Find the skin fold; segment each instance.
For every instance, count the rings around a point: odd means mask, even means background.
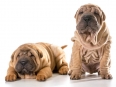
[[[7,71],[7,74],[5,78],[5,81],[14,81],[20,78],[21,79],[35,79],[39,81],[44,81],[50,77],[51,77],[54,70],[58,72],[58,73],[62,75],[66,75],[68,71],[68,65],[65,58],[65,54],[63,50],[66,46],[67,45],[65,45],[61,47],[51,44],[47,43],[45,43],[41,42],[39,43],[30,43],[24,44],[18,47],[13,53],[11,57],[10,64],[9,62],[9,67]]]
[[[76,23],[76,31],[74,33],[74,37],[71,38],[71,39],[74,43],[72,49],[72,51],[70,63],[70,72],[69,70],[70,79],[75,80],[80,79],[82,74],[86,73],[87,72],[91,74],[94,73],[98,72],[104,80],[105,79],[111,79],[112,77],[109,70],[110,68],[111,60],[109,56],[110,54],[110,50],[111,38],[109,32],[109,31],[106,25],[105,20],[106,17],[104,13],[101,9],[101,8],[95,5],[91,4],[86,4],[82,6],[81,6],[77,11],[75,15]]]

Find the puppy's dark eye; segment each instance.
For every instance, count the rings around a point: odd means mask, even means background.
[[[83,11],[80,11],[79,14],[83,14]]]
[[[21,52],[17,55],[18,59],[22,54],[22,52]]]
[[[94,13],[95,15],[99,15],[99,13],[95,12]]]
[[[19,53],[17,56],[17,59],[21,58],[20,57]]]
[[[33,58],[35,56],[30,52],[28,52],[27,56],[28,54],[28,56]]]
[[[26,55],[30,56],[33,56],[31,52],[27,52],[29,53]]]

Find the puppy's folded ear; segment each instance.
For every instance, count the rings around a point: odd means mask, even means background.
[[[39,58],[42,58],[43,57],[43,53],[39,51],[38,50],[38,54]]]
[[[103,10],[100,9],[102,8],[98,7],[102,13],[102,20],[105,21],[106,17],[105,12],[104,14]]]
[[[42,58],[43,56],[43,55],[42,51],[37,48],[36,48],[38,56],[40,57],[38,58]]]
[[[40,59],[41,58],[43,57],[43,53],[42,52],[36,44],[35,45],[34,50],[35,48]]]
[[[106,17],[104,12],[102,10],[102,18],[104,22],[106,18]]]
[[[74,16],[75,20],[77,17],[76,17],[78,13],[78,10],[77,10]]]
[[[14,51],[11,56],[11,61],[13,62],[14,61],[14,57],[15,51]]]

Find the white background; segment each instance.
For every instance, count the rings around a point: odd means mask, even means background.
[[[71,40],[70,40],[73,35],[76,28],[76,25],[74,17],[75,14],[77,9],[82,5],[84,4],[91,3],[95,4],[101,7],[101,9],[105,12],[106,16],[106,22],[110,32],[110,34],[112,37],[111,56],[112,64],[111,69],[111,73],[115,73],[116,69],[115,70],[116,64],[116,60],[115,56],[116,52],[116,32],[115,28],[116,24],[115,19],[116,21],[116,1],[114,0],[0,0],[0,78],[1,76],[0,81],[1,82],[5,83],[4,78],[6,74],[6,71],[8,67],[8,62],[10,61],[10,57],[12,53],[19,45],[30,42],[32,43],[41,42],[46,42],[54,44],[61,46],[67,44],[68,46],[65,50],[68,63],[69,62],[71,54],[72,46],[73,42],[72,44]]]

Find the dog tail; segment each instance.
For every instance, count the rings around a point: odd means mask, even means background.
[[[68,45],[64,45],[60,47],[63,49],[67,47],[67,46]]]

